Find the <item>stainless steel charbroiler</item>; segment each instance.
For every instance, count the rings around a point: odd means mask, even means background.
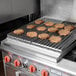
[[[24,25],[24,26],[20,28],[24,29],[25,33],[21,35],[16,35],[11,32],[12,33],[8,34],[6,40],[4,40],[2,45],[7,45],[7,44],[11,47],[15,48],[15,49],[19,49],[19,50],[23,48],[26,49],[27,48],[31,50],[29,51],[31,55],[32,52],[36,52],[38,55],[38,53],[42,55],[47,57],[49,61],[56,62],[60,61],[64,55],[65,55],[70,51],[71,51],[74,46],[75,48],[75,40],[74,35],[76,30],[73,30],[69,35],[62,38],[61,42],[56,44],[57,43],[51,43],[48,39],[44,40],[42,40],[38,38],[30,38],[26,36],[27,31],[28,33],[28,28],[27,30],[26,25]],[[75,22],[73,25],[73,23],[69,23],[68,21],[68,23],[57,20],[51,19],[49,19],[45,17],[43,18],[39,18],[45,21],[46,22],[47,21],[51,21],[55,23],[64,23],[65,25],[65,23],[69,25],[70,24],[74,26],[75,26]],[[34,48],[39,48],[43,50],[37,50]],[[30,24],[34,24],[34,22],[30,22],[32,23],[28,23]],[[18,47],[19,47],[21,48],[16,48]],[[24,52],[26,52],[25,50]],[[34,55],[33,53],[32,55]],[[50,35],[51,37],[51,34]],[[33,46],[30,46],[31,45]]]
[[[76,63],[68,60],[64,58],[63,57],[75,47],[76,43],[76,29],[71,32],[68,36],[64,37],[60,43],[56,44],[51,43],[47,40],[41,40],[37,38],[29,38],[25,35],[28,30],[24,27],[27,25],[25,25],[24,26],[19,28],[23,28],[25,31],[26,32],[22,35],[18,36],[13,34],[14,33],[10,33],[6,36],[8,37],[3,41],[2,40],[2,44],[1,49],[4,51],[9,52],[7,53],[9,56],[12,55],[14,57],[13,61],[17,56],[20,61],[21,61],[23,67],[24,63],[25,65],[26,63],[27,67],[31,64],[34,64],[38,70],[36,70],[36,72],[32,74],[31,75],[27,69],[26,74],[27,72],[26,76],[31,76],[29,75],[36,76],[46,76],[48,75],[42,75],[41,71],[42,69],[46,69],[49,73],[49,75],[48,76],[72,76],[76,76],[76,69],[75,65]],[[41,0],[41,16],[43,17],[39,18],[44,20],[44,21],[48,20],[56,23],[64,23],[65,25],[68,24],[72,25],[76,27],[76,23],[74,22],[76,22],[75,7],[75,0],[46,0],[48,1],[44,0]],[[18,70],[20,71],[16,71],[16,75],[17,75],[21,74],[22,70]],[[3,53],[3,57],[6,56],[6,53]],[[13,66],[14,65],[11,61],[11,65]],[[11,54],[10,54],[8,53],[13,53]]]

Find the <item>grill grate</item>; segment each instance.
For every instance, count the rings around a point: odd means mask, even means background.
[[[21,35],[16,35],[12,33],[9,33],[8,36],[10,37],[11,36],[16,38],[17,39],[18,38],[22,40],[22,41],[26,41],[36,45],[43,46],[44,46],[50,49],[55,49],[53,50],[58,49],[61,49],[62,52],[65,47],[73,42],[72,37],[72,31],[71,34],[67,35],[69,36],[63,37],[62,36],[62,41],[61,42],[56,44],[52,43],[47,39],[46,40],[42,40],[36,37],[37,38],[30,38],[26,36],[26,32],[31,31],[27,29],[26,30],[26,25],[25,25],[20,28],[24,29],[25,33]],[[74,23],[63,21],[51,19],[45,18],[39,18],[45,21],[46,22],[47,21],[51,21],[55,23],[64,23],[66,26],[67,24],[74,25],[75,27],[76,23]],[[32,31],[37,31],[39,35],[39,33],[43,33],[41,32],[40,32],[35,29]],[[34,24],[34,22],[30,22],[32,23],[28,23],[30,24]],[[49,34],[49,33],[45,31],[47,33],[51,36],[53,34]],[[59,35],[57,33],[53,33],[55,35]],[[43,24],[39,25],[37,26],[42,26]],[[58,50],[58,51],[59,51],[60,50]]]

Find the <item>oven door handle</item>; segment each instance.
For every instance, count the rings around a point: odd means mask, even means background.
[[[20,76],[21,72],[22,71],[16,71],[15,74],[16,76]]]

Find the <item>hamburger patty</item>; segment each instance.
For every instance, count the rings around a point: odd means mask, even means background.
[[[38,38],[42,39],[46,39],[50,37],[49,36],[47,33],[42,33],[38,35]]]
[[[58,32],[60,34],[58,35],[65,36],[66,36],[71,33],[69,32],[71,31],[63,29]]]
[[[46,27],[42,26],[37,27],[37,30],[40,31],[45,31],[46,29]]]
[[[57,27],[55,28],[64,28],[64,24],[57,24],[53,26]]]
[[[24,32],[24,30],[22,29],[17,29],[12,32],[17,35],[25,33]]]
[[[42,20],[35,20],[35,24],[41,24],[45,21]]]
[[[32,29],[36,27],[36,25],[27,25],[26,29],[27,28],[28,29]]]
[[[55,23],[49,21],[44,23],[46,26],[53,26],[54,24]]]
[[[71,25],[68,25],[64,27],[65,30],[69,30],[70,31],[74,29],[75,27]]]
[[[52,28],[48,28],[49,33],[50,32],[54,32],[58,31],[58,29],[54,27],[50,27]]]
[[[63,39],[59,36],[54,36],[54,35],[50,37],[49,40],[51,43],[57,43],[61,41]]]
[[[36,37],[37,37],[37,32],[31,31],[32,32],[27,32],[26,35],[31,38]]]

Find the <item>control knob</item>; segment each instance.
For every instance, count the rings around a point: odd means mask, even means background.
[[[41,76],[49,76],[49,75],[48,71],[44,70],[41,71]]]
[[[36,72],[36,67],[34,65],[30,65],[29,68],[29,69],[31,73]]]
[[[9,63],[11,60],[12,59],[8,56],[5,56],[4,59],[5,63]]]
[[[14,62],[14,66],[17,67],[18,67],[22,64],[21,63],[17,58]]]

